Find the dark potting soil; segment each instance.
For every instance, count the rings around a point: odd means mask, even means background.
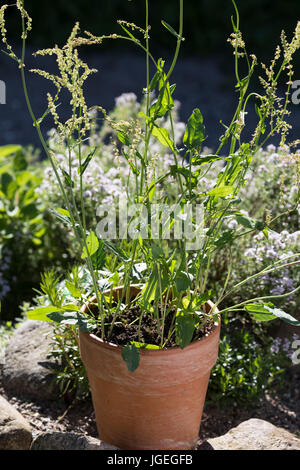
[[[162,326],[158,326],[158,320],[150,313],[143,315],[140,328],[140,336],[139,333],[139,321],[141,314],[140,306],[133,306],[122,311],[121,318],[118,318],[114,325],[112,333],[109,337],[109,341],[120,346],[124,346],[132,341],[159,346],[161,345],[161,340]],[[208,321],[200,328],[195,330],[192,341],[195,341],[210,334],[214,330],[215,326],[214,321]],[[165,320],[164,329],[164,338],[167,338],[169,330],[175,326],[171,323],[176,312],[176,307],[173,307],[170,311]],[[174,333],[166,343],[164,347],[169,348],[177,346]],[[99,328],[93,332],[96,336],[101,337],[101,329]],[[107,325],[105,333],[107,339],[110,325]],[[107,321],[108,323],[113,319],[108,317]],[[160,305],[159,307],[159,315],[161,319]],[[199,319],[204,319],[204,314],[203,317]]]

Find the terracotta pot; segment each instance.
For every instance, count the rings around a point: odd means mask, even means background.
[[[220,321],[210,335],[192,343],[182,350],[178,347],[161,350],[140,350],[140,365],[134,373],[129,372],[121,356],[122,348],[112,343],[104,342],[93,334],[80,332],[80,346],[81,356],[88,373],[98,431],[100,439],[121,449],[152,450],[166,450],[191,449],[196,446],[210,373],[217,359],[220,329]],[[214,304],[208,302],[207,308]],[[133,287],[132,294],[137,295]]]

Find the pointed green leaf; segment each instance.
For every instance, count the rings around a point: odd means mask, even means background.
[[[13,167],[14,171],[25,171],[28,165],[25,157],[22,151],[20,150],[18,151],[17,151],[13,159]]]
[[[163,145],[170,148],[173,152],[174,150],[174,146],[171,140],[170,139],[168,130],[164,128],[160,128],[155,126],[152,130],[152,135]]]
[[[192,277],[190,274],[183,271],[180,271],[180,272],[176,274],[175,282],[176,288],[178,292],[183,292],[187,291],[190,286],[192,281]]]
[[[85,246],[81,258],[84,259],[88,257],[88,255],[91,256],[98,250],[99,245],[99,241],[96,235],[93,231],[91,231],[86,239],[87,250]]]
[[[21,150],[21,146],[17,145],[6,145],[0,147],[0,158],[4,158],[12,154],[17,152],[17,151]]]
[[[235,187],[231,186],[220,186],[222,187],[217,187],[208,192],[207,195],[217,197],[223,197],[227,196],[232,193],[235,189]]]
[[[131,140],[126,136],[127,135],[121,132],[118,132],[117,135],[118,138],[124,145],[129,146],[131,145]]]
[[[138,349],[147,350],[157,350],[161,349],[160,347],[156,345],[143,343],[139,342],[132,341],[131,344],[134,344]]]
[[[195,328],[195,322],[193,316],[190,314],[185,314],[179,313],[176,318],[176,341],[178,345],[179,345],[181,349],[184,349],[192,340]]]
[[[265,224],[263,222],[255,220],[250,217],[248,217],[240,214],[236,216],[236,220],[238,223],[246,228],[261,230],[265,228]]]
[[[203,117],[200,110],[197,108],[195,108],[187,123],[185,132],[183,140],[184,145],[189,149],[198,148],[205,139],[205,127],[203,124]]]
[[[139,364],[140,360],[140,356],[139,352],[137,348],[134,344],[127,344],[122,350],[122,357],[126,364],[128,369],[130,372],[134,372],[137,368]]]
[[[57,211],[50,209],[48,210],[61,222],[65,225],[71,226],[71,222],[69,216],[69,212],[64,210],[65,209],[58,209]],[[68,212],[68,216],[67,214]]]
[[[96,149],[96,147],[95,147],[92,152],[88,155],[81,166],[77,169],[78,174],[82,176],[86,170],[95,153]]]
[[[270,312],[270,311],[266,309],[265,305],[257,303],[258,304],[248,304],[245,306],[245,310],[252,315],[253,315],[254,319],[258,321],[270,321],[276,318],[276,316],[271,313]]]
[[[271,312],[275,317],[279,318],[287,323],[288,323],[295,326],[300,326],[300,322],[289,314],[283,311],[282,309],[274,307],[275,306],[271,307],[266,305],[265,308]]]
[[[161,22],[166,29],[173,35],[177,38],[180,38],[179,34],[166,22],[163,20],[161,20]]]
[[[70,175],[63,169],[61,169],[61,170],[63,174],[64,180],[67,187],[75,188],[74,187],[75,185]]]
[[[255,304],[248,304],[245,306],[245,310],[254,316],[255,319],[259,321],[269,321],[278,318],[292,325],[296,326],[300,326],[300,322],[289,314],[285,312],[281,309],[277,308],[271,303],[259,303]]]
[[[99,246],[97,250],[92,256],[91,258],[94,269],[99,270],[100,270],[104,267],[106,259],[106,254],[104,248],[104,244],[102,240],[99,240]]]
[[[69,211],[61,208],[58,208],[57,211],[62,215],[66,217],[70,217],[70,215]]]
[[[128,262],[130,259],[128,255],[115,244],[114,243],[107,240],[103,240],[104,246],[110,251],[114,254],[121,260],[124,262]]]
[[[45,307],[39,307],[34,309],[27,312],[27,315],[28,319],[40,321],[51,321],[49,317],[48,318],[48,314],[55,312],[61,311],[62,310],[54,306],[47,306]]]
[[[200,166],[205,164],[212,163],[212,162],[220,160],[225,161],[229,159],[230,157],[219,156],[215,155],[206,155],[204,156],[196,157],[192,158],[192,164],[196,166]]]
[[[66,280],[65,283],[65,284],[71,295],[75,298],[79,298],[81,297],[81,293],[79,289],[73,284],[70,282]]]

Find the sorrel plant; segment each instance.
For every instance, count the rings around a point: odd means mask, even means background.
[[[99,36],[86,32],[81,36],[78,22],[75,26],[65,46],[36,51],[35,56],[55,55],[59,74],[54,75],[40,69],[31,70],[52,82],[55,92],[47,95],[49,105],[41,117],[37,117],[32,108],[27,87],[25,60],[26,40],[31,28],[31,20],[22,0],[17,0],[16,6],[21,16],[22,28],[22,52],[19,58],[8,43],[4,16],[8,5],[0,8],[0,23],[2,38],[7,54],[18,64],[28,109],[44,150],[51,164],[66,207],[56,209],[57,217],[72,229],[81,248],[82,258],[91,276],[96,303],[85,314],[80,311],[82,303],[87,300],[75,284],[69,283],[69,288],[79,303],[64,304],[53,297],[51,305],[29,311],[28,316],[33,319],[78,324],[82,329],[98,331],[103,340],[111,340],[116,324],[126,324],[126,311],[134,308],[137,313],[135,321],[139,326],[135,341],[129,341],[123,350],[123,357],[132,372],[139,364],[139,348],[163,348],[171,344],[172,337],[182,349],[198,337],[203,327],[219,319],[214,310],[218,306],[221,314],[226,311],[245,311],[261,322],[279,318],[296,325],[300,323],[272,303],[275,294],[247,300],[222,309],[222,302],[251,280],[299,262],[299,252],[282,258],[261,271],[230,287],[232,263],[231,245],[234,240],[253,232],[262,232],[266,238],[282,214],[277,214],[270,220],[257,220],[244,216],[242,211],[241,189],[247,184],[246,175],[255,153],[277,134],[281,136],[281,146],[285,145],[290,127],[286,120],[293,73],[292,59],[300,46],[300,21],[290,42],[282,32],[281,41],[269,66],[262,64],[263,75],[259,78],[262,88],[260,93],[248,91],[251,80],[259,65],[257,58],[247,52],[240,28],[239,12],[233,0],[235,14],[232,18],[233,32],[229,38],[234,54],[235,88],[238,93],[237,106],[231,121],[225,128],[219,144],[214,154],[202,154],[206,131],[200,109],[196,108],[188,119],[182,143],[178,147],[175,137],[173,119],[175,85],[170,82],[183,40],[183,0],[179,0],[179,30],[175,30],[163,20],[161,25],[176,38],[175,52],[169,68],[163,59],[156,60],[150,50],[149,0],[145,1],[145,27],[119,20],[123,33]],[[129,167],[127,191],[128,204],[137,204],[138,212],[131,215],[128,226],[134,227],[132,238],[108,239],[93,227],[87,227],[83,189],[84,174],[97,148],[86,154],[84,144],[91,135],[93,118],[91,112],[96,110],[101,114],[117,137],[113,158],[125,159]],[[79,58],[79,46],[99,45],[105,40],[127,40],[144,51],[146,60],[145,108],[136,120],[114,121],[101,106],[87,107],[83,89],[86,79],[96,71]],[[67,169],[62,168],[42,133],[42,123],[49,115],[52,116],[58,135],[68,146]],[[208,280],[211,263],[216,253],[228,259],[228,274],[218,296],[210,288]],[[150,139],[167,148],[174,161],[167,173],[159,173],[155,164],[157,156],[151,152]],[[143,344],[141,333],[144,318],[151,317],[156,327],[159,339],[156,344]],[[201,179],[219,162],[224,163],[210,192],[201,190]],[[258,123],[248,142],[244,137],[248,108],[254,105]],[[70,94],[70,118],[64,122],[60,119],[59,106],[62,90]],[[181,237],[167,238],[166,233],[187,221],[188,213],[190,226]],[[160,228],[154,235],[149,215],[154,204],[158,207],[154,217]],[[170,198],[165,184],[171,176],[176,190],[176,199]],[[288,77],[284,98],[279,96],[278,85],[282,76]],[[130,288],[138,277],[140,290],[134,299],[130,298]],[[226,229],[225,222],[230,216],[238,222],[237,229]],[[163,208],[174,203],[178,209],[163,217]],[[204,314],[203,306],[210,298],[214,299],[214,307]],[[112,288],[122,285],[122,295],[114,298]],[[188,209],[196,207],[200,208],[201,221]],[[79,181],[79,205],[75,197],[75,180]],[[162,118],[168,116],[169,130],[160,125]],[[74,153],[78,157],[77,173],[72,166]],[[292,295],[299,290],[300,286],[290,292],[284,293],[280,297]],[[200,242],[195,246],[191,243],[195,237]],[[291,157],[296,159],[300,156],[295,152]],[[148,215],[141,219],[141,213]],[[145,236],[141,236],[143,226]]]

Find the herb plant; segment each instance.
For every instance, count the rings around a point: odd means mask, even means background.
[[[258,59],[252,54],[248,54],[240,29],[239,13],[234,1],[233,32],[229,39],[234,51],[235,88],[238,94],[237,107],[231,122],[225,127],[216,151],[209,155],[202,153],[206,134],[204,120],[200,110],[196,107],[187,122],[182,142],[176,140],[173,117],[175,85],[170,82],[183,40],[183,0],[179,0],[179,31],[162,21],[164,28],[177,39],[173,61],[168,67],[163,59],[155,59],[150,50],[149,2],[145,0],[146,21],[144,28],[120,19],[121,34],[99,36],[86,32],[81,36],[78,22],[74,27],[65,46],[37,51],[36,56],[52,55],[56,57],[59,72],[56,76],[38,68],[32,71],[49,80],[56,91],[47,94],[48,106],[43,116],[37,117],[32,108],[26,83],[25,50],[27,36],[31,29],[31,20],[22,0],[17,0],[17,8],[21,15],[22,27],[22,52],[19,58],[7,41],[4,17],[7,5],[0,8],[0,26],[3,42],[10,57],[17,62],[30,115],[52,167],[65,206],[56,209],[57,217],[72,229],[91,278],[95,299],[84,314],[81,310],[83,295],[73,282],[68,285],[79,302],[64,304],[54,296],[51,305],[28,312],[29,319],[77,323],[82,329],[96,331],[103,340],[112,340],[117,327],[122,326],[127,330],[128,312],[134,312],[135,318],[129,323],[137,325],[136,337],[124,346],[122,356],[132,372],[139,364],[139,348],[164,348],[175,343],[182,348],[198,337],[218,320],[218,313],[245,311],[260,322],[279,318],[298,326],[300,322],[271,303],[277,296],[272,294],[246,300],[223,308],[224,302],[250,281],[299,263],[299,253],[294,253],[272,263],[262,270],[230,286],[232,266],[232,243],[249,233],[262,233],[266,239],[283,214],[277,214],[266,220],[256,220],[243,214],[242,192],[253,157],[274,135],[280,134],[282,147],[286,143],[290,125],[286,122],[293,71],[293,58],[300,46],[300,21],[296,27],[294,35],[289,42],[283,32],[274,57],[268,66],[262,64],[261,93],[248,91],[251,80],[258,67]],[[104,40],[119,40],[131,42],[145,52],[146,60],[145,109],[139,112],[138,118],[129,121],[115,120],[99,105],[88,110],[83,90],[86,79],[95,71],[79,58],[79,46],[100,45]],[[93,159],[96,148],[88,154],[84,152],[84,143],[92,131],[95,111],[99,112],[116,137],[113,157],[127,163],[128,172],[126,218],[123,213],[123,206],[119,206],[115,219],[118,224],[118,235],[111,225],[114,213],[111,207],[107,209],[111,216],[106,233],[101,222],[96,227],[90,227],[86,215],[83,182],[87,167]],[[42,123],[49,115],[53,118],[59,138],[67,144],[66,169],[62,167],[53,149],[48,146],[42,132]],[[226,279],[216,295],[208,283],[212,260],[222,253],[228,260]],[[167,148],[173,162],[168,173],[161,173],[156,163],[157,155],[150,150],[150,138]],[[245,141],[243,132],[246,124],[247,109],[253,102],[257,116],[257,124],[250,141]],[[60,117],[59,101],[63,90],[70,94],[70,117],[64,123]],[[148,321],[157,329],[156,343],[152,344],[142,341],[143,324]],[[200,182],[219,163],[222,164],[212,188],[207,191]],[[278,84],[281,76],[288,77],[285,98],[279,97]],[[171,177],[177,189],[175,198],[165,190],[165,182]],[[227,229],[226,222],[228,217],[234,217],[238,227]],[[130,287],[138,283],[138,292],[132,299]],[[279,296],[289,296],[300,290],[299,286]],[[163,118],[168,118],[169,130],[160,125]],[[114,293],[113,288],[122,286],[120,296]],[[75,173],[73,167],[74,157],[78,159]],[[207,306],[208,299],[213,299],[214,306]],[[124,236],[119,231],[127,228]],[[103,213],[97,209],[97,214],[102,217]]]

